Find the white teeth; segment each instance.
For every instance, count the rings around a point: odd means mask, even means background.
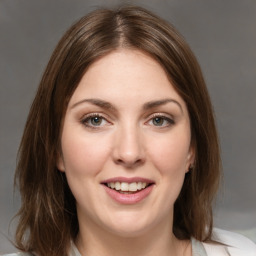
[[[121,185],[121,189],[119,190],[124,191],[128,191],[129,189],[129,184],[125,182],[122,182]]]
[[[129,185],[129,191],[134,191],[132,192],[137,191],[137,183],[135,182],[131,183]]]
[[[138,182],[137,185],[137,189],[140,190],[142,189],[142,182]]]
[[[114,183],[115,185],[114,189],[119,190],[120,190],[121,187],[120,182],[116,182]]]
[[[135,192],[142,189],[146,188],[147,184],[148,185],[146,182],[134,182],[130,183],[124,182],[111,182],[106,185],[110,188],[114,189],[118,191],[126,192],[130,191],[131,192]]]

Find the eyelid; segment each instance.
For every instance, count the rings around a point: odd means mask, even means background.
[[[150,122],[153,119],[157,117],[165,119],[168,123],[169,121],[169,124],[161,127],[160,125],[159,128],[164,128],[175,124],[175,122],[174,117],[169,114],[164,113],[160,112],[158,113],[154,113],[150,115],[147,119],[146,123]]]
[[[98,112],[94,112],[96,113],[89,113],[85,115],[84,115],[80,118],[80,122],[87,128],[96,129],[98,129],[102,128],[107,125],[99,126],[95,126],[87,124],[87,123],[85,122],[91,118],[95,117],[99,117],[106,121],[109,125],[110,124],[112,123],[110,122],[108,117],[105,117],[107,116],[103,114]]]
[[[156,112],[158,113],[154,113],[150,115],[149,115],[148,119],[151,119],[156,117],[160,117],[170,119],[174,121],[174,117],[171,115],[166,113],[160,112]]]
[[[92,112],[94,113],[90,113],[83,115],[80,119],[81,121],[87,118],[92,117],[100,117],[105,118],[105,117],[102,113],[96,112]]]

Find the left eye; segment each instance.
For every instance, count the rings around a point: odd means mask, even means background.
[[[155,116],[157,117],[153,117],[149,122],[149,124],[153,125],[154,126],[162,127],[166,127],[171,125],[174,124],[174,121],[171,119],[167,117],[163,116]]]

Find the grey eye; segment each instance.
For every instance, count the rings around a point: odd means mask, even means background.
[[[152,119],[153,124],[156,126],[162,126],[164,123],[165,119],[161,117],[156,117]]]
[[[96,117],[91,117],[90,120],[87,120],[92,124],[90,125],[97,126],[101,125],[103,118],[98,116],[94,116]]]
[[[83,125],[85,125],[87,127],[94,128],[98,128],[102,126],[104,126],[108,123],[105,118],[99,115],[91,115],[89,116],[88,116],[81,121]]]

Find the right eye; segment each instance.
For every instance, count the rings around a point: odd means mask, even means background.
[[[87,127],[95,129],[95,128],[99,128],[103,126],[108,125],[109,122],[102,116],[98,114],[90,114],[86,116],[81,120],[82,124],[86,126]]]

